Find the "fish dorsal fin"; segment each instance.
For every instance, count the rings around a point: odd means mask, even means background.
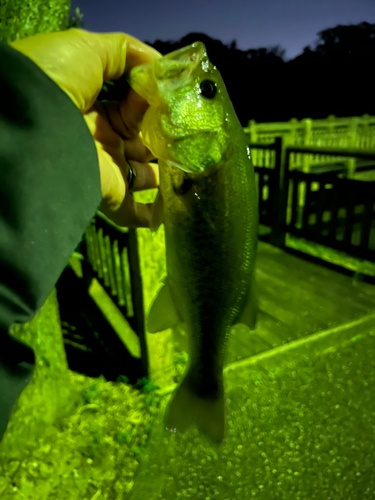
[[[160,226],[163,222],[163,217],[164,213],[163,206],[163,199],[160,191],[159,191],[156,198],[154,202],[152,218],[151,225],[150,223],[150,228],[151,232],[155,232]]]
[[[249,295],[247,303],[245,306],[243,311],[236,324],[240,323],[245,325],[251,330],[255,330],[257,325],[258,300],[258,289],[255,275],[255,271],[254,271]]]
[[[146,325],[148,333],[156,333],[163,330],[174,327],[183,322],[179,315],[175,306],[170,290],[168,277],[165,277],[162,281],[164,284],[157,294],[152,304],[147,317]]]

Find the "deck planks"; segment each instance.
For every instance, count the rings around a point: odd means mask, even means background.
[[[252,332],[241,326],[234,327],[232,337],[229,344],[227,364],[253,355],[289,342],[336,326],[345,324],[375,311],[375,286],[367,283],[355,280],[351,277],[295,256],[269,244],[260,241],[258,245],[257,264],[257,277],[259,289],[259,305],[258,324],[256,330]]]

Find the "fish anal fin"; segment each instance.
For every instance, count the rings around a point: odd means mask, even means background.
[[[150,333],[155,333],[166,329],[175,327],[180,324],[182,320],[175,306],[170,290],[167,276],[162,281],[164,284],[157,294],[152,304],[147,317],[146,324],[147,331]]]

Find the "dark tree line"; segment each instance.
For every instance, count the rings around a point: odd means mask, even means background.
[[[285,51],[279,47],[251,49],[244,51],[237,49],[234,40],[229,46],[202,33],[191,33],[176,42],[161,41],[147,42],[163,54],[177,49],[199,40],[205,43],[208,55],[213,64],[217,66],[221,73],[238,116],[242,124],[246,125],[251,118],[259,122],[287,121],[292,118],[326,118],[330,113],[340,117],[375,113],[374,99],[370,87],[372,68],[375,61],[375,24],[363,22],[357,25],[339,25],[333,28],[329,28],[318,33],[319,39],[313,48],[309,46],[305,47],[302,54],[289,61],[284,60]]]
[[[305,47],[302,54],[289,61],[284,60],[285,51],[280,46],[252,49],[244,51],[237,48],[235,39],[231,44],[227,45],[202,33],[191,33],[175,42],[158,40],[154,42],[144,41],[164,55],[199,40],[204,43],[211,61],[220,71],[241,124],[245,126],[251,118],[259,122],[287,121],[293,118],[325,118],[331,114],[341,117],[368,114],[375,114],[375,104],[370,86],[372,69],[375,59],[375,24],[363,22],[357,25],[339,25],[319,32],[317,41],[313,47]],[[100,98],[115,99],[119,100],[123,97],[126,86],[126,80],[122,79],[113,85],[106,87]],[[71,19],[71,25],[83,27],[82,15],[78,9],[77,17]]]

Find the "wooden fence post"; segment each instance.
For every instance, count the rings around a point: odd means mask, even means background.
[[[282,222],[280,218],[280,191],[282,188],[282,181],[283,177],[282,168],[282,147],[283,137],[275,137],[275,168],[270,177],[269,190],[269,196],[271,196],[272,202],[271,216],[272,232],[270,236],[270,243],[276,246],[282,245],[282,236],[281,232]]]
[[[312,119],[308,118],[302,120],[305,126],[304,136],[303,141],[303,145],[311,145],[312,135]],[[306,154],[302,156],[302,162],[303,170],[304,172],[308,172],[310,163],[311,161],[311,155]]]
[[[359,146],[358,142],[358,135],[357,133],[359,121],[359,117],[351,117],[348,129],[348,135],[347,148],[354,148]],[[348,161],[348,178],[352,177],[355,172],[355,159],[351,157]]]
[[[248,125],[249,137],[249,142],[257,142],[258,137],[257,136],[257,125],[255,120],[250,120]],[[252,160],[254,165],[257,164],[257,151],[255,150],[253,151],[252,152]]]
[[[129,229],[129,245],[128,249],[129,255],[129,265],[131,288],[133,300],[133,306],[135,322],[135,327],[139,337],[141,348],[141,364],[145,376],[149,377],[148,354],[145,332],[144,310],[143,295],[143,289],[139,257],[136,229]]]

